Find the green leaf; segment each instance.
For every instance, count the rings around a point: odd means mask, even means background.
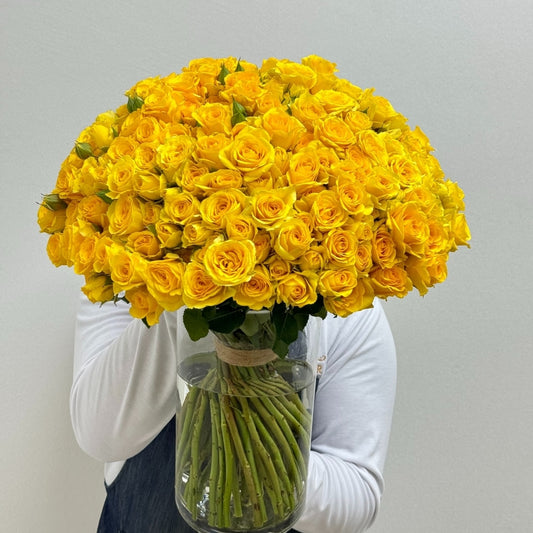
[[[209,331],[209,327],[208,323],[203,316],[201,309],[188,308],[184,310],[183,319],[184,325],[192,341],[196,341],[206,336]]]
[[[110,204],[113,202],[113,199],[109,198],[107,195],[108,190],[103,190],[96,192],[96,196],[97,196],[105,202],[105,203]]]
[[[276,339],[276,340],[272,348],[273,351],[282,359],[286,357],[288,353],[289,345],[280,339]]]
[[[288,345],[292,342],[297,339],[299,330],[297,321],[292,313],[287,308],[284,304],[276,304],[272,311],[272,319],[276,332],[276,338],[284,342]]]
[[[301,308],[295,308],[295,313],[307,313],[308,315],[315,316],[322,318],[324,318],[328,315],[324,305],[322,296],[318,294],[317,300],[312,304],[305,306]]]
[[[94,155],[90,144],[88,143],[80,143],[76,142],[75,147],[75,151],[77,156],[81,159],[86,159]]]
[[[234,100],[232,109],[233,113],[231,120],[232,127],[239,123],[245,121],[247,116],[246,110],[244,106],[238,102]]]
[[[206,314],[211,318],[208,318],[204,315],[204,318],[207,318],[208,327],[213,331],[221,333],[230,333],[239,328],[243,323],[246,317],[247,308],[241,307],[226,306],[217,308],[214,317],[210,311],[206,311]]]
[[[141,108],[144,103],[144,99],[137,95],[132,96],[134,97],[128,96],[127,109],[130,113],[131,113],[136,110]]]
[[[223,62],[221,69],[221,70],[217,78],[217,81],[223,85],[225,85],[225,80],[226,76],[230,74],[230,72],[227,68]]]

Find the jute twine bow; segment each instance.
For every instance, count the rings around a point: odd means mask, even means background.
[[[229,347],[218,340],[215,340],[215,347],[218,357],[223,361],[231,365],[246,366],[257,366],[262,365],[274,360],[278,357],[271,349],[259,349],[255,350],[237,349]]]

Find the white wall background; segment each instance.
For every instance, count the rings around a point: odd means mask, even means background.
[[[0,0],[1,60],[0,107],[1,166],[0,183],[1,230],[0,235],[0,351],[1,472],[0,531],[23,533],[94,533],[103,494],[102,467],[79,451],[72,435],[68,412],[73,318],[80,281],[69,270],[53,268],[45,254],[46,239],[36,228],[36,201],[53,187],[58,168],[80,130],[99,113],[124,103],[123,92],[144,77],[176,71],[195,57],[235,55],[257,63],[270,56],[296,59],[314,53],[337,62],[340,75],[391,99],[395,107],[428,134],[446,173],[464,187],[473,239],[471,250],[461,249],[449,262],[449,280],[422,299],[414,294],[402,301],[389,301],[386,307],[396,338],[399,356],[398,394],[382,510],[373,530],[377,533],[529,532],[533,521],[533,453],[532,232],[533,187],[531,166],[533,3],[529,0],[437,0],[249,1],[243,0],[49,1]]]

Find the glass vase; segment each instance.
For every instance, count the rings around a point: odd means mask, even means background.
[[[212,334],[196,343],[190,342],[178,355],[178,402],[176,452],[176,502],[180,513],[190,526],[200,532],[284,532],[290,529],[302,512],[305,496],[315,384],[314,368],[308,360],[308,340],[304,331],[290,347],[288,356],[281,360],[271,349],[273,332],[268,313],[253,313],[236,333],[228,334]]]

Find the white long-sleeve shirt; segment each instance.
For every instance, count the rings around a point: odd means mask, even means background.
[[[365,531],[375,519],[383,489],[383,471],[390,430],[395,392],[396,372],[395,347],[388,323],[379,301],[375,301],[373,308],[355,313],[344,319],[328,315],[325,320],[311,318],[307,327],[314,341],[313,347],[320,360],[320,379],[316,393],[305,510],[294,528],[304,533],[355,533]],[[70,401],[73,428],[80,447],[87,453],[105,463],[105,480],[109,485],[117,475],[125,461],[148,445],[176,413],[176,351],[180,342],[184,342],[181,312],[163,313],[158,324],[148,329],[141,321],[131,317],[125,304],[93,305],[82,295],[78,314],[75,340],[74,375]]]

